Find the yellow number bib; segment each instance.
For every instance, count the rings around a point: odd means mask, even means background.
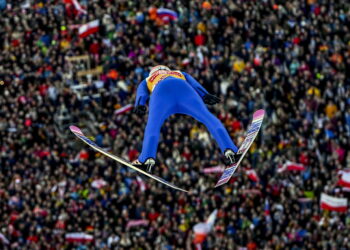
[[[179,79],[185,80],[185,76],[179,71],[173,71],[159,70],[151,76],[150,76],[146,78],[147,86],[150,92],[152,92],[157,84],[164,79],[171,76]]]

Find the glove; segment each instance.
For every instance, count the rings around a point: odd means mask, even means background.
[[[134,112],[138,115],[141,116],[145,115],[147,109],[145,105],[139,105],[134,108]]]
[[[203,98],[204,103],[205,103],[209,105],[213,105],[220,102],[220,98],[214,95],[208,94],[204,95]]]

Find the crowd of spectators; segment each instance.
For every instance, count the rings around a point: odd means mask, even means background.
[[[346,1],[322,0],[283,1],[275,0],[214,0],[168,1],[78,0],[88,14],[78,11],[72,1],[50,0],[8,1],[0,19],[0,247],[10,249],[194,249],[192,226],[199,222],[203,222],[214,209],[219,210],[213,231],[202,245],[202,249],[350,249],[350,211],[339,213],[320,210],[319,199],[322,192],[338,197],[350,197],[349,193],[337,185],[337,170],[350,168],[350,4]],[[178,115],[170,117],[164,124],[157,157],[160,163],[154,173],[193,192],[189,194],[181,193],[135,173],[87,148],[68,131],[66,124],[77,124],[101,146],[130,161],[135,160],[140,151],[147,117],[141,118],[131,112],[115,115],[114,110],[134,102],[137,84],[147,76],[150,68],[158,63],[190,73],[211,93],[221,97],[222,102],[210,108],[225,125],[235,142],[240,144],[255,109],[264,108],[267,114],[261,132],[241,167],[254,169],[259,177],[258,183],[250,180],[244,172],[222,187],[213,189],[219,175],[202,173],[204,168],[222,165],[221,156],[217,146],[203,125],[186,116]],[[89,54],[91,68],[102,66],[102,73],[94,78],[85,77],[77,78],[66,58]],[[77,26],[96,19],[100,21],[99,31],[84,38],[79,37]],[[177,12],[179,19],[171,21],[154,18],[154,8],[167,8]],[[287,160],[307,166],[304,172],[277,171]],[[93,235],[93,241],[72,242],[65,236],[73,231]],[[126,226],[132,220],[146,220],[145,226]],[[84,99],[73,88],[82,84],[85,89]],[[66,123],[57,121],[64,112]]]

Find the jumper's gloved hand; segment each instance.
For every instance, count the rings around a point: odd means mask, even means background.
[[[220,102],[220,98],[214,95],[208,94],[204,95],[203,98],[204,103],[205,103],[209,105],[213,105]]]
[[[146,114],[146,111],[147,109],[145,105],[139,105],[134,108],[134,112],[138,115],[141,116]]]

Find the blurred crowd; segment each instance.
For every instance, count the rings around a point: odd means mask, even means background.
[[[319,0],[287,1],[272,0],[254,1],[211,0],[169,1],[78,0],[87,13],[78,12],[72,1],[48,0],[8,1],[0,19],[0,246],[7,249],[194,249],[192,226],[199,222],[203,222],[214,209],[218,209],[218,216],[213,231],[202,245],[204,249],[350,249],[350,211],[339,213],[320,210],[319,197],[322,192],[338,197],[350,197],[349,193],[337,186],[337,170],[350,168],[350,6],[347,1]],[[161,64],[190,73],[211,93],[221,97],[223,101],[210,109],[225,125],[235,142],[239,145],[255,110],[262,108],[268,112],[261,131],[240,169],[254,169],[260,179],[255,183],[243,172],[221,188],[213,189],[219,174],[203,174],[204,168],[222,165],[221,156],[217,146],[203,125],[186,116],[178,115],[170,117],[164,124],[157,157],[160,163],[154,173],[193,192],[189,194],[178,192],[134,172],[91,150],[70,134],[67,124],[78,125],[101,146],[130,161],[136,159],[140,151],[147,117],[140,118],[130,111],[117,115],[114,110],[134,102],[138,82],[147,77],[150,67]],[[102,73],[94,77],[78,77],[67,61],[67,57],[86,55],[90,58],[91,69],[102,65]],[[79,37],[77,26],[98,19],[99,31],[84,38]],[[169,8],[178,14],[177,20],[156,19],[153,15],[156,7]],[[276,170],[288,160],[307,166],[304,172],[288,171],[280,173]],[[72,232],[86,233],[94,238],[79,243],[66,237]],[[148,222],[138,226],[126,225],[135,219]],[[73,86],[84,85],[84,96],[79,95]]]

